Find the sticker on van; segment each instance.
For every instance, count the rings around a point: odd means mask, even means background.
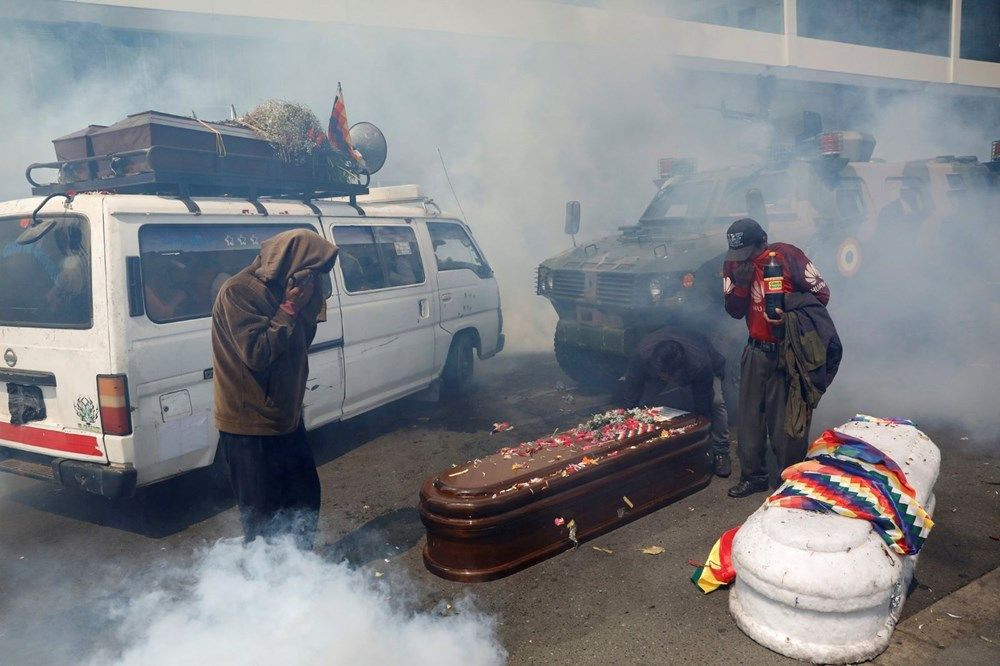
[[[97,407],[93,400],[85,396],[79,396],[74,403],[74,411],[79,420],[78,426],[82,429],[95,432],[100,432],[100,428],[95,425],[99,416],[99,412]]]

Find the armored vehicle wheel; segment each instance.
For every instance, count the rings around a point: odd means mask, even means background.
[[[590,350],[570,343],[556,340],[554,344],[556,359],[562,371],[579,384],[581,389],[586,390],[603,391],[612,389],[625,370],[626,364],[626,359],[612,354]]]

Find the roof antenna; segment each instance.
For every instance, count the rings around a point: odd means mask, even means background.
[[[442,152],[439,147],[437,150],[447,181],[461,213],[464,221],[468,224],[469,220],[465,214],[462,206],[451,180],[446,167]]]

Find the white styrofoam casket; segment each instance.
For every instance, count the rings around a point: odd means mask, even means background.
[[[831,514],[771,506],[764,504],[741,527],[733,540],[732,557],[737,579],[729,597],[730,610],[741,630],[762,645],[789,657],[821,663],[848,663],[869,660],[885,650],[902,608],[918,556],[901,556],[887,546],[868,521]],[[902,468],[921,505],[932,516],[935,502],[933,490],[940,468],[940,451],[924,433],[910,425],[852,421],[835,430],[862,440],[882,450]]]

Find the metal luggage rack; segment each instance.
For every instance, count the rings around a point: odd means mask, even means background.
[[[216,196],[245,198],[253,202],[262,197],[309,201],[313,199],[333,197],[349,197],[352,205],[356,205],[356,196],[367,194],[370,175],[366,172],[358,173],[359,183],[339,183],[317,178],[261,176],[227,172],[225,157],[216,156],[214,171],[204,172],[157,169],[152,160],[164,147],[153,146],[148,148],[106,155],[91,156],[72,160],[30,164],[24,173],[34,195],[71,194],[96,191],[126,194],[153,194],[173,196],[188,200],[193,196]],[[90,179],[40,183],[31,174],[38,169],[54,169],[63,177],[68,168],[87,164]],[[136,173],[126,173],[132,160],[145,160],[150,169]],[[113,175],[105,178],[94,177],[102,162]],[[213,151],[183,149],[187,153],[216,155]]]

